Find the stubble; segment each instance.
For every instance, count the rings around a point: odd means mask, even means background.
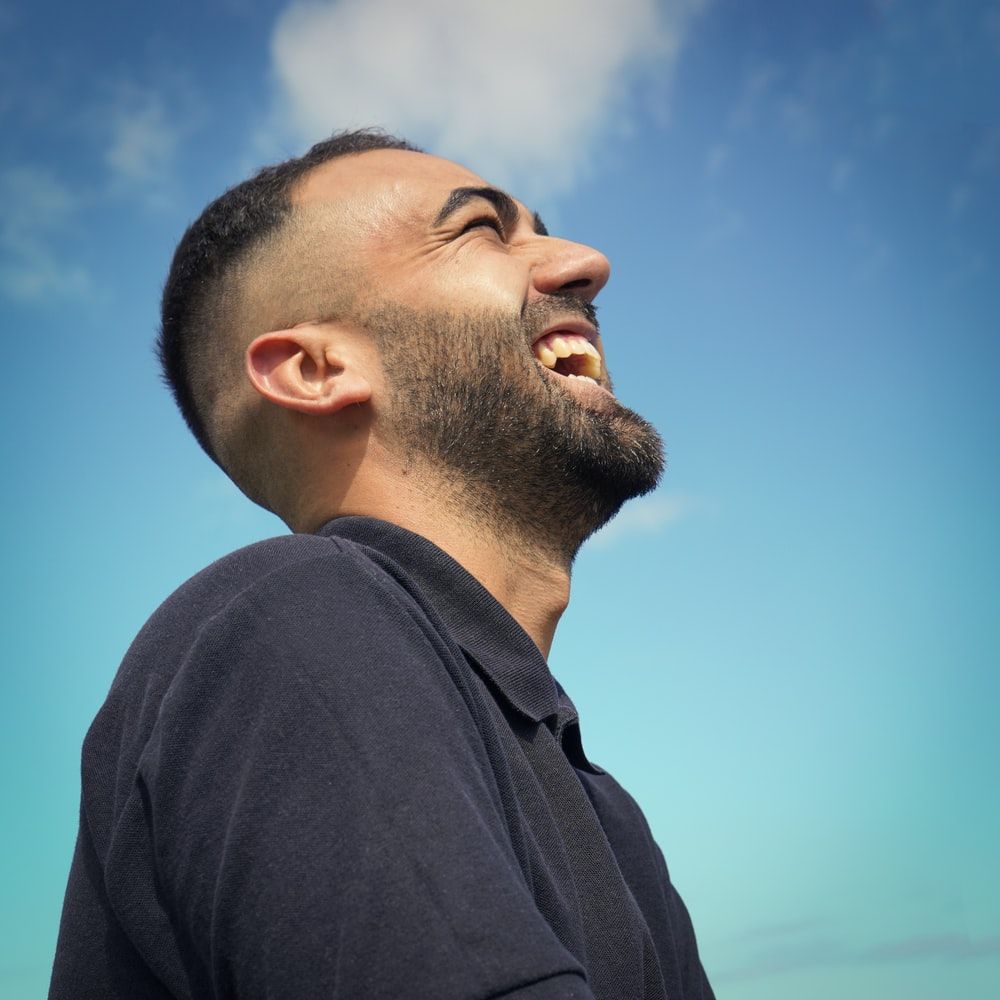
[[[404,461],[426,468],[443,484],[442,494],[490,534],[570,562],[585,539],[612,518],[627,499],[650,492],[657,484],[664,464],[661,438],[647,421],[609,396],[602,408],[588,408],[543,371],[530,352],[531,339],[554,317],[588,310],[580,301],[553,297],[529,304],[519,317],[484,311],[471,316],[382,304],[370,310],[363,321],[379,342],[390,397],[380,416],[385,436]]]

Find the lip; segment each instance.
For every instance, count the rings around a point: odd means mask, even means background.
[[[592,345],[596,346],[599,334],[595,326],[584,320],[578,318],[559,321],[550,324],[531,340],[532,349],[538,341],[547,335],[559,331],[563,331],[584,337]]]

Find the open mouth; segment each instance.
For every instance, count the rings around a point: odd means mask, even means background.
[[[599,381],[602,371],[602,363],[600,354],[594,345],[583,335],[565,330],[555,330],[540,337],[533,345],[534,357],[545,367],[560,375],[570,377],[584,377],[595,381]]]

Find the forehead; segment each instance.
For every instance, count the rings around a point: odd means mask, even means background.
[[[426,214],[433,218],[451,191],[457,187],[487,185],[483,179],[459,164],[432,155],[402,150],[377,150],[338,157],[311,170],[295,187],[291,200],[296,206],[305,210],[339,208],[350,214],[379,215],[390,212],[397,215]]]

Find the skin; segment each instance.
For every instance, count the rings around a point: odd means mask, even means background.
[[[409,151],[381,150],[336,159],[309,172],[292,196],[312,262],[323,262],[351,259],[352,307],[345,315],[300,323],[256,336],[246,349],[246,394],[260,406],[299,472],[284,519],[296,530],[313,530],[338,514],[362,514],[388,520],[426,537],[458,561],[502,603],[547,657],[559,618],[568,604],[574,545],[553,546],[545,523],[524,527],[516,545],[509,531],[482,515],[449,477],[402,442],[395,429],[406,417],[392,391],[378,344],[364,320],[384,302],[417,315],[447,307],[454,315],[476,315],[485,310],[511,316],[541,316],[546,330],[561,326],[585,333],[603,355],[603,348],[584,310],[609,279],[609,261],[595,249],[545,234],[533,213],[516,201],[516,216],[497,223],[496,205],[481,197],[469,198],[441,219],[442,210],[456,189],[489,185],[459,164]],[[553,391],[567,394],[575,407],[610,416],[619,411],[604,367],[598,383],[556,375],[534,360],[530,342],[540,329],[524,336],[524,358],[513,359],[526,378],[549,381]]]

